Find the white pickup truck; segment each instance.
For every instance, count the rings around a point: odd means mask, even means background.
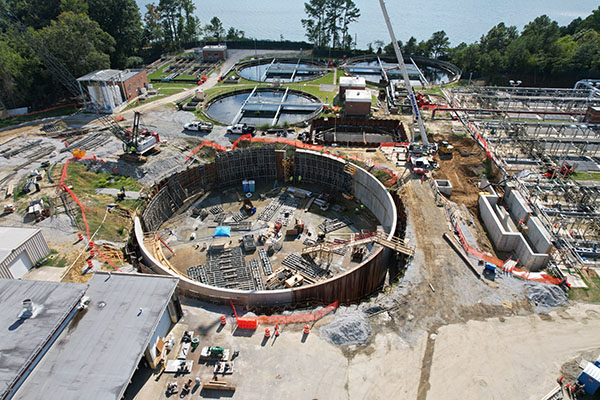
[[[251,134],[254,136],[255,127],[250,125],[242,124],[237,124],[233,125],[227,126],[226,130],[228,134]]]
[[[184,130],[191,131],[198,131],[209,132],[213,129],[213,124],[209,122],[203,121],[194,121],[184,125]]]

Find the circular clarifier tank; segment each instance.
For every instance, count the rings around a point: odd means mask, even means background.
[[[254,60],[239,64],[236,69],[239,75],[248,80],[263,82],[274,82],[276,81],[284,83],[289,82],[297,82],[309,80],[317,78],[325,74],[328,71],[324,65],[306,60],[294,59],[263,58],[265,59]]]
[[[419,86],[427,84],[441,85],[456,80],[460,75],[460,69],[450,64],[431,59],[420,58],[413,58],[414,62],[404,62],[410,79],[413,86]],[[394,60],[385,58],[380,60],[368,57],[353,62],[349,62],[345,67],[349,73],[355,76],[362,77],[369,82],[378,83],[383,77],[385,72],[389,80],[403,80],[402,73],[397,64]]]
[[[296,124],[313,118],[321,112],[323,106],[321,101],[316,97],[307,93],[286,88],[274,89],[261,89],[257,88],[237,91],[218,96],[211,101],[206,108],[206,112],[210,118],[225,124],[244,123],[254,125],[270,124],[271,125]]]

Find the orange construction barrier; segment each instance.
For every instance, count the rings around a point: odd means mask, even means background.
[[[78,232],[78,235],[77,233],[79,241],[82,241],[83,240],[83,236],[81,232]]]
[[[335,302],[313,313],[289,315],[276,315],[268,316],[246,317],[239,317],[237,313],[234,304],[230,298],[230,304],[234,313],[238,327],[242,329],[256,329],[260,323],[262,325],[300,323],[313,322],[320,319],[334,310],[339,306],[339,302]]]
[[[218,151],[223,151],[223,152],[228,150],[226,147],[222,146],[210,141],[203,141],[200,145],[193,149],[186,157],[186,162],[205,146],[213,148]]]
[[[307,323],[304,327],[303,332],[305,334],[309,334],[310,330],[310,328],[308,324]]]
[[[72,157],[74,158],[67,159],[64,166],[59,183],[59,188],[68,193],[80,208],[82,216],[83,221],[86,229],[86,237],[90,240],[89,244],[90,248],[94,247],[94,243],[89,239],[91,238],[90,233],[89,226],[86,217],[85,213],[85,209],[83,205],[73,191],[64,183],[68,176],[68,167],[71,162],[78,161],[79,159]],[[105,256],[98,248],[97,250],[99,255],[115,270],[120,271],[120,269],[116,267],[112,261]],[[91,159],[96,160],[96,156],[92,155],[87,155],[80,159],[82,160],[87,160]]]
[[[545,283],[559,285],[562,281],[562,279],[556,278],[544,273],[532,272],[525,271],[514,266],[512,267],[507,267],[507,262],[501,260],[491,255],[473,247],[468,243],[457,222],[455,225],[455,229],[458,234],[461,244],[465,251],[475,256],[500,268],[505,272],[509,272],[522,279]]]
[[[270,338],[271,334],[269,328],[265,328],[265,333],[264,335],[266,338]]]
[[[221,319],[221,325],[226,325],[226,319],[225,315],[221,315],[220,321]]]

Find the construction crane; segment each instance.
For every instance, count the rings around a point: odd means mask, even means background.
[[[36,53],[50,73],[75,97],[80,97],[89,111],[98,112],[102,107],[90,96],[82,90],[81,86],[60,60],[52,54],[38,38],[10,11],[4,3],[0,1],[0,22],[4,22],[7,27],[14,26],[25,43]],[[131,130],[127,130],[117,123],[111,115],[102,114],[98,119],[102,126],[108,130],[116,137],[123,142],[123,149],[130,161],[145,161],[143,155],[155,147],[159,142],[159,137],[157,133],[146,130],[140,131],[140,112],[135,112],[134,117],[134,122]]]
[[[405,85],[411,105],[413,116],[416,121],[422,141],[425,147],[429,147],[429,142],[427,136],[427,132],[423,122],[415,96],[410,82],[408,73],[405,65],[403,56],[400,49],[393,30],[385,4],[383,0],[379,0],[379,1],[387,27],[390,35],[397,60],[399,68],[401,69]]]

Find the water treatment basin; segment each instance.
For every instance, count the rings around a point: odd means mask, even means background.
[[[285,88],[276,89],[254,88],[232,92],[216,97],[207,105],[206,112],[210,118],[225,124],[245,123],[255,125],[267,124],[271,125],[296,124],[313,118],[322,111],[322,102],[316,97],[307,93]]]

